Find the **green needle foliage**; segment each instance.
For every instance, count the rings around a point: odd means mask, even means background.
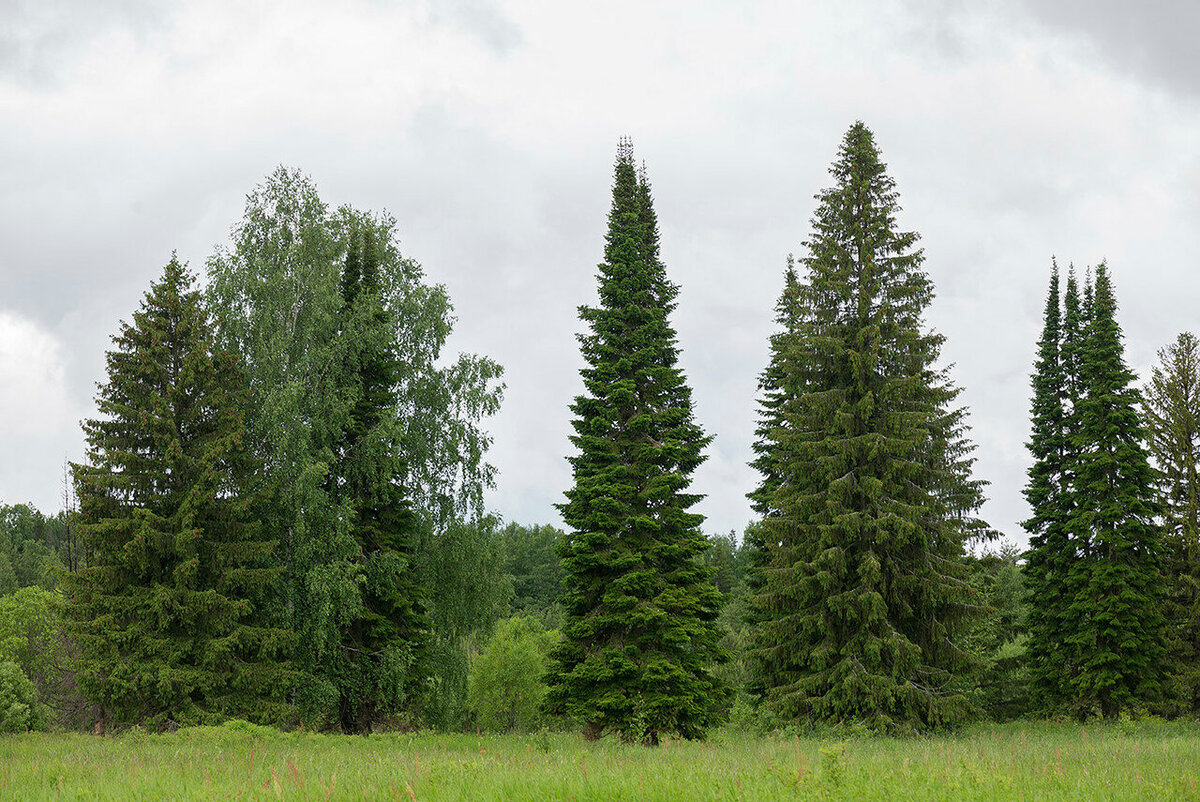
[[[1068,578],[1071,594],[1066,608],[1072,626],[1067,638],[1068,649],[1076,653],[1077,673],[1068,678],[1073,705],[1082,715],[1096,708],[1106,719],[1156,700],[1161,692],[1163,645],[1162,587],[1157,516],[1160,512],[1138,412],[1142,402],[1133,376],[1124,363],[1120,328],[1115,319],[1116,304],[1106,266],[1100,264],[1083,306],[1091,313],[1080,350],[1079,375],[1084,392],[1078,404],[1078,429],[1072,433],[1079,455],[1074,474],[1074,503],[1068,525],[1076,542],[1076,556]]]
[[[246,388],[235,357],[216,348],[208,315],[187,271],[173,257],[129,324],[123,324],[107,357],[108,379],[96,396],[101,417],[85,421],[88,462],[73,466],[79,509],[79,534],[89,555],[88,565],[69,577],[69,613],[82,654],[78,679],[83,690],[118,722],[139,722],[154,727],[209,721],[226,714],[271,721],[287,716],[288,706],[278,698],[292,680],[280,658],[292,645],[289,633],[257,623],[253,603],[277,572],[265,563],[274,546],[249,517],[251,464],[243,447]]]
[[[699,529],[703,516],[688,511],[701,497],[687,491],[692,473],[704,458],[702,451],[710,441],[693,418],[691,392],[677,363],[676,334],[668,322],[679,289],[668,280],[659,253],[658,229],[648,183],[636,169],[631,145],[624,141],[618,150],[604,262],[599,267],[599,306],[579,309],[590,331],[580,336],[585,391],[573,404],[576,455],[570,458],[575,481],[560,509],[571,530],[562,547],[565,580],[563,642],[554,652],[546,709],[580,720],[590,738],[612,731],[624,739],[656,745],[661,735],[676,733],[686,738],[702,738],[727,692],[710,668],[722,655],[716,621],[722,597],[700,559],[709,546]]]
[[[914,233],[896,230],[897,196],[869,129],[857,122],[848,130],[831,171],[836,185],[820,193],[802,279],[787,278],[781,312],[782,331],[772,343],[772,363],[764,377],[756,467],[764,478],[753,500],[762,519],[753,618],[758,624],[750,649],[758,675],[756,684],[769,711],[781,719],[857,723],[882,731],[912,731],[957,721],[968,705],[951,678],[966,659],[954,639],[967,608],[969,589],[962,559],[965,541],[990,532],[974,515],[982,501],[982,483],[970,478],[972,446],[965,440],[964,412],[952,406],[959,391],[935,364],[944,338],[926,330],[922,317],[934,295]]]
[[[1159,498],[1164,510],[1163,546],[1164,574],[1167,579],[1165,613],[1170,625],[1166,634],[1171,672],[1165,709],[1172,714],[1193,714],[1200,711],[1200,343],[1194,335],[1184,332],[1179,335],[1174,343],[1159,352],[1160,364],[1154,367],[1145,395],[1143,415],[1147,432],[1147,443],[1158,471]]]
[[[1068,525],[1072,503],[1067,468],[1069,449],[1066,424],[1072,405],[1063,357],[1064,339],[1058,267],[1053,264],[1042,332],[1033,378],[1032,432],[1028,447],[1033,460],[1024,494],[1034,514],[1022,524],[1030,536],[1024,575],[1029,592],[1029,606],[1026,625],[1029,636],[1028,650],[1031,681],[1040,707],[1053,710],[1067,697],[1063,679],[1071,673],[1065,648],[1069,622],[1066,613],[1068,594],[1067,577],[1075,556]],[[1078,336],[1076,287],[1073,273],[1068,280],[1068,333],[1072,339]]]

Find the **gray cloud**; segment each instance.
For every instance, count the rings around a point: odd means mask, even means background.
[[[971,27],[982,18],[994,20],[1010,31],[1028,32],[1031,27],[1039,27],[1059,38],[1059,47],[1082,47],[1088,57],[1150,87],[1162,89],[1194,99],[1200,95],[1200,50],[1196,46],[1196,34],[1200,29],[1200,6],[1187,0],[1029,0],[995,0],[983,3],[969,3],[962,0],[903,0],[919,22],[908,30],[912,41],[953,62],[961,62],[971,54]]]
[[[1196,45],[1196,36],[1200,28],[1200,5],[1186,0],[1140,0],[1132,3],[1121,0],[1056,0],[1052,2],[1022,0],[1021,4],[1030,15],[1054,30],[1087,38],[1095,49],[1096,54],[1119,70],[1128,72],[1151,86],[1161,86],[1190,97],[1200,96],[1200,50]]]
[[[1158,349],[1195,321],[1197,111],[1182,91],[1186,72],[1159,77],[1143,64],[1140,82],[1126,80],[1094,45],[1101,33],[1066,34],[1052,19],[975,4],[880,4],[868,15],[841,3],[660,4],[544,5],[457,3],[240,3],[181,3],[169,18],[135,2],[76,9],[87,24],[68,19],[67,5],[9,4],[0,95],[0,151],[21,156],[0,161],[0,316],[54,357],[44,370],[30,372],[0,349],[0,373],[17,383],[25,432],[0,431],[0,499],[57,508],[61,460],[82,451],[78,418],[88,414],[108,341],[174,249],[197,270],[239,217],[245,194],[279,162],[311,173],[326,200],[395,213],[404,250],[450,291],[459,320],[450,348],[489,354],[506,367],[507,402],[491,426],[500,476],[488,503],[510,520],[559,522],[554,506],[569,484],[569,400],[580,391],[576,306],[594,302],[616,138],[631,134],[653,181],[669,274],[683,288],[674,321],[700,421],[717,438],[694,480],[710,530],[742,529],[748,520],[756,377],[764,366],[785,255],[799,252],[841,135],[856,117],[873,127],[901,194],[901,224],[920,232],[938,295],[928,319],[948,337],[945,351],[972,415],[980,475],[992,482],[986,517],[1018,540],[1026,460],[1028,381],[1051,254],[1082,267],[1107,257],[1113,268],[1131,365],[1144,372]],[[40,59],[53,87],[32,82]],[[1159,47],[1157,33],[1143,33],[1145,47]]]

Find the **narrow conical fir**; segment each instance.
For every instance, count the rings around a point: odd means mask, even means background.
[[[1033,460],[1024,494],[1033,514],[1022,524],[1030,536],[1023,575],[1029,592],[1029,610],[1027,618],[1029,669],[1039,706],[1045,709],[1055,709],[1066,696],[1064,681],[1071,661],[1064,651],[1068,631],[1065,616],[1068,595],[1067,576],[1073,561],[1073,546],[1069,540],[1070,487],[1067,480],[1067,378],[1062,357],[1063,331],[1059,272],[1056,263],[1052,269],[1044,316],[1044,323],[1032,380],[1031,436],[1027,445]],[[1074,279],[1072,274],[1069,298],[1074,298]]]
[[[694,418],[690,389],[678,365],[676,335],[668,320],[679,289],[667,279],[659,251],[657,223],[648,181],[636,169],[631,144],[623,142],[618,151],[603,263],[599,267],[599,304],[579,309],[588,330],[578,338],[586,365],[581,372],[585,390],[572,404],[575,454],[570,459],[574,480],[560,509],[570,530],[561,548],[565,578],[563,641],[553,655],[546,706],[549,711],[576,719],[591,738],[609,733],[653,745],[666,733],[697,739],[713,722],[727,692],[710,668],[722,657],[715,620],[722,600],[699,556],[707,549],[699,514],[689,511],[701,497],[687,490],[709,440]]]
[[[1147,432],[1147,444],[1157,471],[1158,498],[1163,509],[1162,550],[1165,582],[1164,612],[1167,622],[1165,641],[1169,674],[1162,710],[1169,715],[1185,715],[1200,712],[1200,340],[1185,331],[1169,346],[1161,350],[1145,394],[1143,415]]]
[[[937,364],[943,337],[928,330],[922,317],[933,296],[915,234],[896,227],[897,196],[870,131],[858,122],[848,130],[831,171],[835,185],[821,193],[798,284],[796,328],[773,350],[772,383],[784,389],[781,398],[766,394],[761,405],[779,424],[761,429],[756,466],[763,474],[763,491],[756,500],[766,558],[754,604],[759,622],[750,648],[765,706],[782,720],[860,723],[881,731],[912,731],[956,721],[968,706],[951,681],[964,658],[954,639],[970,594],[962,559],[965,541],[988,530],[973,514],[982,502],[980,483],[970,478],[970,451],[961,410],[954,406],[958,391]]]
[[[773,505],[774,497],[788,481],[785,471],[788,461],[780,446],[781,436],[787,424],[785,412],[789,399],[794,399],[800,390],[791,383],[797,373],[788,369],[801,317],[799,306],[800,287],[793,257],[789,254],[784,273],[784,285],[775,307],[777,330],[771,335],[769,343],[770,355],[768,365],[760,375],[758,383],[758,419],[753,446],[755,459],[749,464],[762,475],[758,485],[748,496],[753,510],[761,518],[746,529],[745,535],[747,558],[746,582],[750,602],[746,607],[746,623],[755,628],[767,613],[754,603],[765,600],[766,570],[773,560],[787,560],[778,553],[782,545],[778,542],[769,543],[770,529],[762,521],[780,512]],[[764,676],[751,675],[749,690],[754,697],[761,699],[765,689]]]
[[[1078,453],[1069,526],[1077,545],[1067,610],[1073,629],[1066,637],[1069,648],[1075,650],[1078,666],[1069,680],[1072,707],[1083,716],[1094,711],[1109,719],[1152,702],[1161,696],[1163,646],[1162,585],[1160,562],[1159,509],[1140,416],[1141,397],[1132,374],[1125,365],[1121,332],[1115,318],[1116,303],[1107,269],[1103,263],[1096,270],[1083,306],[1091,313],[1079,350],[1080,397],[1074,443]]]
[[[107,357],[108,376],[97,397],[100,417],[85,421],[87,462],[72,466],[79,507],[75,520],[89,561],[68,579],[68,612],[81,651],[78,684],[110,721],[140,723],[153,727],[212,721],[228,716],[283,722],[292,710],[280,697],[295,679],[283,661],[293,641],[290,633],[261,625],[253,605],[276,572],[265,566],[273,547],[250,516],[253,471],[243,446],[246,387],[235,359],[215,348],[209,318],[185,268],[172,258],[129,324],[123,324]]]
[[[405,475],[395,391],[400,371],[395,346],[396,322],[380,296],[380,243],[368,220],[350,227],[342,280],[341,347],[347,369],[343,382],[343,397],[352,402],[330,474],[332,498],[345,510],[356,545],[352,559],[358,594],[342,628],[340,642],[326,653],[322,668],[337,690],[339,723],[344,732],[369,733],[375,720],[401,712],[411,701],[415,670],[424,652],[428,627],[424,610],[425,594],[416,582],[412,558],[419,525],[401,478]]]

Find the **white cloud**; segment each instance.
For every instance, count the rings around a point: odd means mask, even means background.
[[[78,419],[67,388],[63,349],[58,340],[31,320],[0,309],[0,441],[4,449],[0,461],[0,502],[31,502],[45,511],[58,510],[59,481],[64,458],[77,456],[79,437]]]

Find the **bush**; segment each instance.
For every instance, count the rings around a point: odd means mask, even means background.
[[[532,731],[542,724],[541,704],[547,689],[544,681],[549,651],[559,638],[558,631],[547,631],[538,618],[518,615],[498,622],[492,637],[480,652],[471,661],[468,680],[468,703],[480,727],[494,731]]]
[[[38,710],[37,695],[33,684],[25,675],[17,664],[11,661],[0,662],[0,732],[18,732],[42,728],[43,722]]]

